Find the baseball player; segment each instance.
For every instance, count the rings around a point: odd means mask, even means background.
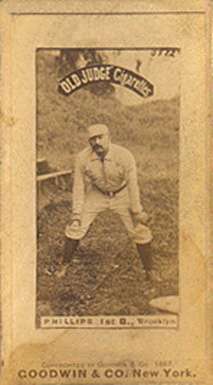
[[[59,278],[64,276],[79,242],[86,234],[91,224],[97,215],[107,209],[111,210],[119,215],[127,230],[130,237],[135,243],[139,254],[148,280],[155,281],[160,281],[160,277],[152,270],[152,264],[150,244],[152,239],[152,235],[149,228],[146,224],[148,220],[148,216],[141,205],[138,185],[136,165],[133,155],[125,148],[111,142],[108,127],[103,124],[93,124],[88,129],[88,136],[89,146],[79,153],[76,160],[73,190],[73,196],[72,217],[71,224],[67,225],[65,232],[65,245],[63,258],[63,262],[56,274]]]

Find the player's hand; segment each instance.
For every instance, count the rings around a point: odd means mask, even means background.
[[[72,222],[71,227],[72,225],[72,229],[78,229],[80,226],[80,220],[74,219]]]
[[[139,213],[134,213],[133,216],[133,220],[134,218],[135,225],[143,223],[141,224],[147,224],[149,219],[149,218],[148,214],[144,211],[143,211]]]

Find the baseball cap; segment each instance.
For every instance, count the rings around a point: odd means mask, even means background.
[[[91,138],[95,136],[106,134],[110,133],[109,132],[108,127],[104,124],[95,124],[90,126],[89,125],[88,130],[89,138]]]

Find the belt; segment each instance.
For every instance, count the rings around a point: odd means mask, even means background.
[[[94,187],[104,195],[108,196],[108,197],[112,198],[117,194],[123,190],[123,189],[127,187],[127,183],[126,182],[123,186],[118,189],[114,191],[105,191],[98,187],[99,186],[94,185]]]

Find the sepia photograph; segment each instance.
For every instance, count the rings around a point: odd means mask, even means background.
[[[153,316],[147,324],[145,318],[136,318],[142,316],[179,315],[179,256],[178,239],[179,165],[180,61],[181,51],[175,47],[152,47],[132,49],[80,48],[36,49],[36,121],[37,223],[37,297],[36,307],[37,327],[79,327],[83,326],[114,327],[130,326],[135,327],[169,326],[169,321],[157,322]],[[93,317],[102,317],[94,324]],[[125,318],[117,322],[116,316]],[[177,326],[173,318],[170,325]]]

